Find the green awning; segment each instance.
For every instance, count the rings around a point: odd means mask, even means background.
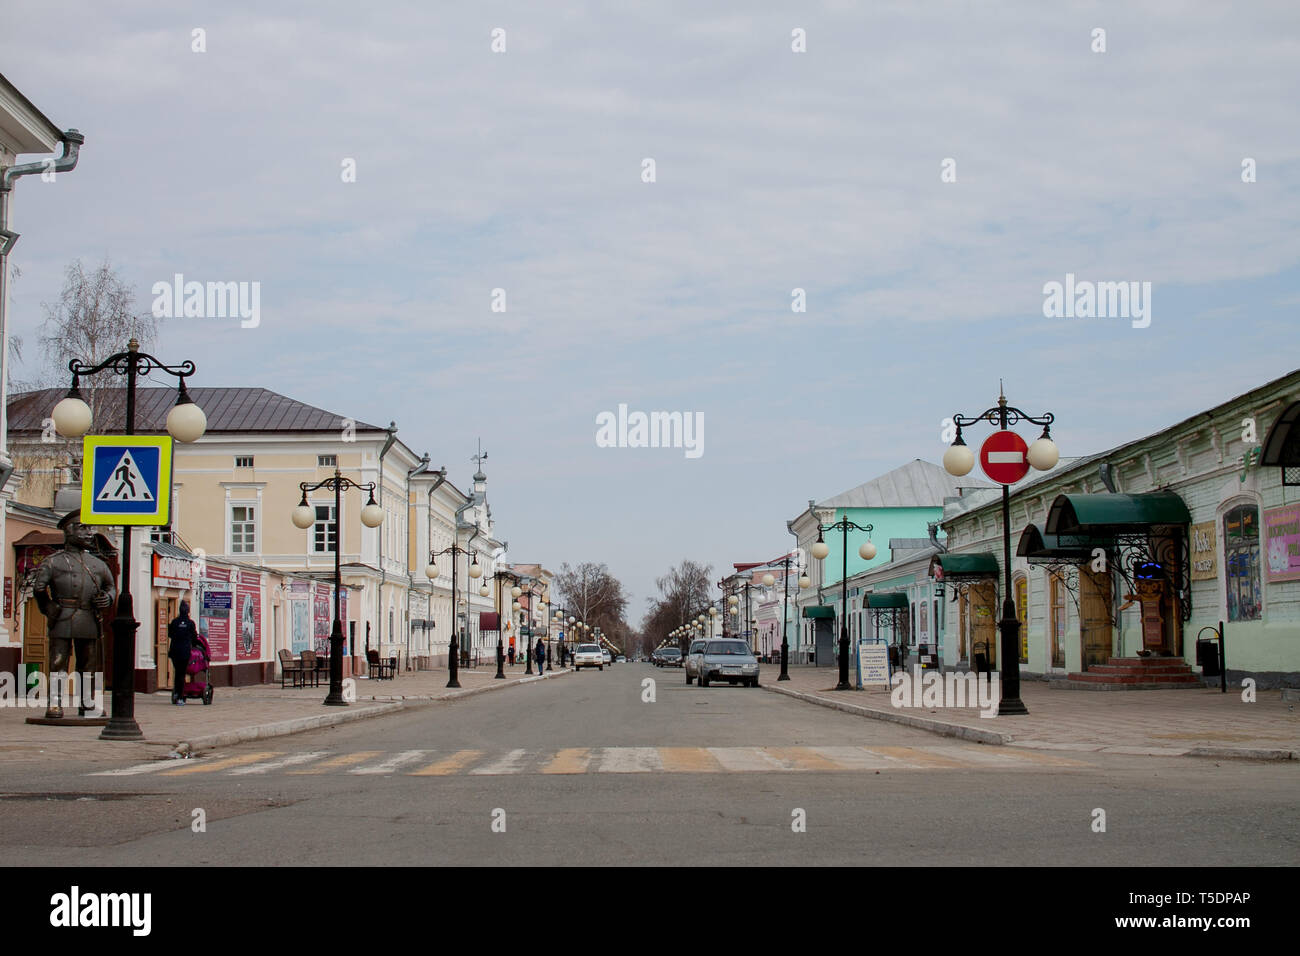
[[[1260,460],[1260,465],[1287,468],[1300,467],[1300,402],[1296,402],[1287,407],[1270,429],[1263,444]],[[1284,476],[1284,484],[1288,483]]]
[[[869,594],[867,608],[909,608],[907,594],[900,592]]]
[[[832,619],[836,616],[834,607],[828,606],[810,606],[803,608],[802,617],[812,619],[827,618]]]
[[[1016,552],[1017,556],[1026,558],[1030,564],[1055,563],[1079,563],[1093,559],[1093,549],[1106,546],[1104,541],[1081,535],[1066,535],[1044,534],[1036,524],[1029,524],[1021,534]]]
[[[931,561],[931,576],[946,580],[997,577],[999,569],[996,556],[991,552],[961,554],[957,553],[948,553],[936,555]],[[941,570],[939,574],[934,573],[936,566]]]
[[[1190,523],[1191,517],[1186,505],[1176,493],[1166,491],[1141,494],[1083,494],[1059,495],[1050,508],[1044,530],[1049,535],[1088,535],[1099,537],[1144,531],[1153,525],[1181,525]]]

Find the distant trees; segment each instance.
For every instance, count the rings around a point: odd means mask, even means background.
[[[710,602],[712,595],[711,566],[684,559],[680,564],[656,580],[659,596],[648,598],[649,607],[641,628],[646,648],[652,648],[661,643],[671,630],[687,622],[689,618],[700,613]]]
[[[563,607],[566,613],[586,622],[593,628],[600,627],[600,633],[625,652],[631,647],[631,630],[625,619],[627,600],[621,581],[615,578],[604,563],[584,562],[574,567],[562,564],[552,583],[553,605]]]

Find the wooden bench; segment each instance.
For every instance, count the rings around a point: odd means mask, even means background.
[[[370,678],[382,680],[394,678],[396,673],[396,658],[390,658],[382,661],[375,649],[369,649],[366,653]]]
[[[283,690],[286,680],[292,679],[295,687],[305,686],[305,673],[303,661],[294,658],[289,650],[281,649],[278,653],[280,668],[281,685]]]
[[[308,679],[312,680],[312,686],[316,687],[320,686],[321,662],[314,650],[305,649],[301,652],[302,684],[305,688]]]

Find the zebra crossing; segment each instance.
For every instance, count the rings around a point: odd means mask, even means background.
[[[910,746],[636,747],[565,748],[557,750],[514,749],[500,754],[477,750],[329,751],[288,752],[263,750],[235,755],[218,755],[183,761],[161,760],[119,769],[92,772],[88,776],[120,777],[148,774],[163,777],[215,774],[231,776],[318,776],[322,775],[381,776],[480,776],[533,774],[644,773],[875,772],[906,770],[1029,770],[1047,767],[1090,767],[1086,762],[1041,752],[972,745]]]

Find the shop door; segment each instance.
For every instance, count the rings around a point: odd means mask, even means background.
[[[46,617],[41,612],[34,598],[29,598],[24,605],[23,636],[23,646],[22,657],[25,673],[46,672],[48,663],[48,623]],[[72,663],[70,654],[70,669]]]
[[[834,620],[827,618],[813,618],[815,645],[815,664],[820,667],[827,666],[838,666],[838,650],[837,643],[834,633]]]
[[[974,665],[974,654],[987,652],[990,669],[997,669],[999,648],[998,648],[996,584],[991,579],[971,585],[968,592],[970,607],[972,668]]]
[[[177,613],[176,598],[160,598],[155,601],[155,653],[157,688],[173,688],[173,670],[168,653],[169,642],[168,633],[168,625]]]
[[[1107,663],[1112,651],[1112,628],[1110,618],[1111,594],[1111,578],[1109,572],[1093,572],[1089,567],[1080,567],[1080,621],[1082,669],[1086,671],[1091,666]]]

